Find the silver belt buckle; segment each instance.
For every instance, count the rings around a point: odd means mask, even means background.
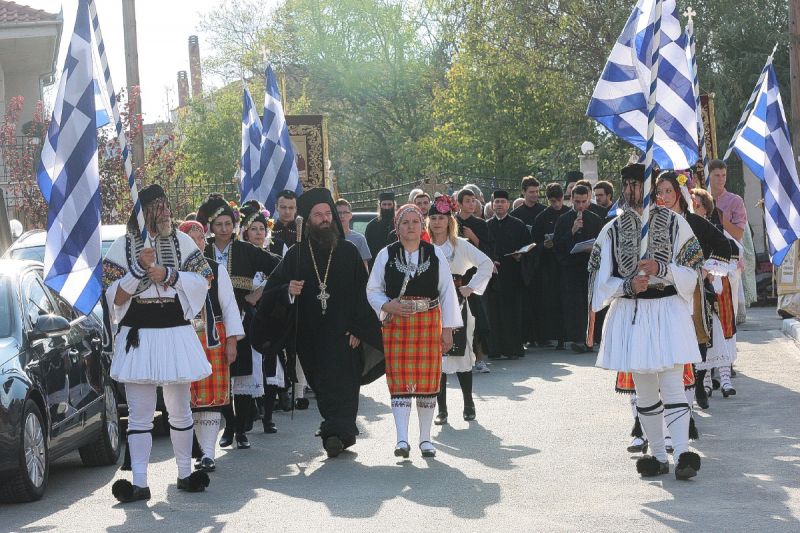
[[[415,313],[427,311],[428,310],[429,302],[428,300],[413,300],[414,304],[414,311]]]

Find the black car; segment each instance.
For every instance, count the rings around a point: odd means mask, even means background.
[[[18,260],[0,260],[0,501],[29,501],[41,498],[46,489],[50,462],[77,449],[84,465],[109,465],[118,462],[120,450],[120,434],[116,400],[109,375],[109,362],[102,352],[102,324],[92,315],[82,315],[42,282],[42,263]]]

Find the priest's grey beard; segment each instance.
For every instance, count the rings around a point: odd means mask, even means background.
[[[336,246],[339,236],[339,232],[337,227],[333,222],[326,228],[309,223],[307,228],[309,236],[313,243],[324,249],[332,249]]]

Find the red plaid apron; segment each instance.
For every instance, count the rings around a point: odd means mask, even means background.
[[[439,392],[442,359],[441,346],[442,325],[440,307],[416,313],[407,317],[393,316],[383,327],[383,338],[386,363],[386,377],[391,396],[417,396],[434,395]]]
[[[219,345],[213,348],[208,348],[205,327],[198,331],[198,336],[212,369],[212,373],[207,377],[199,381],[191,383],[191,408],[221,407],[230,403],[230,368],[225,353],[225,344],[226,338],[224,324],[217,322],[215,326],[220,341]]]

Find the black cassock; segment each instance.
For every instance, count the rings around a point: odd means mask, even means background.
[[[366,296],[367,276],[358,249],[351,243],[340,238],[333,254],[327,279],[327,311],[323,314],[318,281],[311,258],[308,239],[290,248],[267,282],[251,332],[251,342],[266,354],[271,354],[286,348],[291,352],[296,337],[296,351],[308,382],[316,394],[317,405],[323,419],[320,435],[323,441],[330,436],[338,436],[346,447],[354,444],[358,431],[356,424],[360,385],[371,382],[383,375],[384,369],[380,323],[368,303]],[[314,254],[320,277],[324,279],[329,252],[316,246]],[[289,280],[304,280],[302,292],[293,305],[289,303],[288,286]],[[350,348],[348,332],[362,340],[359,348]]]
[[[548,207],[536,218],[533,229],[533,240],[537,245],[534,251],[535,268],[537,273],[535,290],[538,297],[534,312],[539,342],[554,340],[563,341],[563,323],[560,287],[560,268],[553,249],[544,247],[545,236],[554,233],[557,219],[570,210],[566,206],[559,210]]]
[[[389,235],[394,230],[393,219],[381,219],[377,217],[370,221],[365,229],[365,236],[372,258],[369,262],[370,270],[375,257],[379,251],[396,239],[390,240]]]
[[[583,227],[573,234],[572,228],[579,214],[574,210],[570,210],[558,219],[555,226],[554,246],[556,257],[562,268],[561,275],[561,286],[564,322],[564,340],[580,343],[585,343],[589,311],[588,302],[588,264],[590,252],[571,254],[571,250],[578,243],[592,239],[596,239],[603,225],[603,220],[589,210],[582,212]]]
[[[492,357],[506,356],[517,357],[523,355],[523,345],[528,325],[523,324],[522,307],[525,286],[523,280],[521,262],[508,255],[518,250],[531,242],[528,230],[522,221],[509,215],[501,220],[495,216],[487,222],[490,237],[493,247],[490,258],[499,263],[498,273],[493,276],[488,288],[489,314],[491,329],[490,348]]]
[[[523,255],[522,264],[522,270],[523,278],[526,287],[523,302],[523,320],[526,327],[526,334],[524,340],[531,342],[539,340],[539,335],[536,321],[535,310],[536,302],[538,298],[537,289],[540,283],[534,253]],[[531,207],[524,203],[509,214],[523,221],[531,234],[532,235],[536,217],[543,212],[547,207],[538,202]]]

